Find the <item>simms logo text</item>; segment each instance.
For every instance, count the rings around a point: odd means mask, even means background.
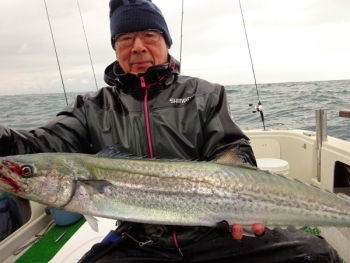
[[[194,98],[194,95],[191,96],[186,98],[170,98],[170,102],[173,103],[181,104],[185,104]]]

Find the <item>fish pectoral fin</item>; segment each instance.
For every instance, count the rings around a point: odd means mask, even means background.
[[[252,230],[252,227],[250,226],[243,226],[243,234],[244,236],[255,237],[255,235]]]
[[[84,184],[88,185],[93,189],[95,193],[104,194],[106,192],[106,188],[108,188],[113,187],[113,183],[112,185],[109,181],[103,180],[80,180],[78,181]]]
[[[98,232],[98,221],[94,216],[90,215],[84,215],[85,218],[89,224],[92,229],[96,232]]]
[[[97,157],[108,158],[115,158],[134,159],[140,159],[140,157],[135,154],[131,153],[128,153],[126,149],[119,143],[115,143],[115,144],[109,146],[102,150],[96,154]]]
[[[244,236],[255,237],[260,237],[264,236],[264,232],[265,233],[264,231],[261,235],[257,235],[257,234],[253,232],[253,225],[247,226],[249,225],[244,225],[243,228],[243,234]]]

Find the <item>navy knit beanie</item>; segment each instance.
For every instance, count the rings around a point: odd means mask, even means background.
[[[149,29],[156,29],[162,31],[165,41],[169,47],[169,49],[172,44],[172,40],[168,30],[168,28],[164,18],[159,8],[149,0],[110,0],[109,7],[110,5],[110,19],[111,41],[113,49],[115,49],[114,42],[114,38],[117,34],[130,32],[141,31]]]

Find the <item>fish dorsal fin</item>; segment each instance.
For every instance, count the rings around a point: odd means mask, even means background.
[[[151,159],[155,160],[159,160],[177,162],[187,162],[191,160],[186,159],[168,159],[161,157],[163,156],[158,156],[151,158],[148,156],[139,156],[134,153],[130,153],[122,146],[118,143],[115,144],[107,147],[102,150],[96,154],[97,157],[112,158],[130,159],[145,160],[151,160]]]
[[[227,149],[215,159],[215,163],[216,162],[220,164],[228,165],[239,166],[249,168],[253,168],[250,164],[244,163],[238,154],[238,150],[235,148],[230,148],[228,149]]]
[[[107,157],[111,158],[115,157],[120,158],[126,158],[130,159],[131,158],[136,159],[140,159],[140,157],[133,154],[128,153],[126,149],[118,143],[117,143],[115,144],[114,144],[105,148],[96,154],[97,157]]]

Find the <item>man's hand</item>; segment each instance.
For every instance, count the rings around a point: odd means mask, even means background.
[[[231,231],[231,235],[234,239],[238,240],[241,240],[243,237],[243,229],[242,225],[238,224],[233,224],[232,227]],[[265,231],[264,225],[260,223],[255,223],[257,224],[252,225],[252,231],[255,235],[255,236],[259,237],[263,235]]]

